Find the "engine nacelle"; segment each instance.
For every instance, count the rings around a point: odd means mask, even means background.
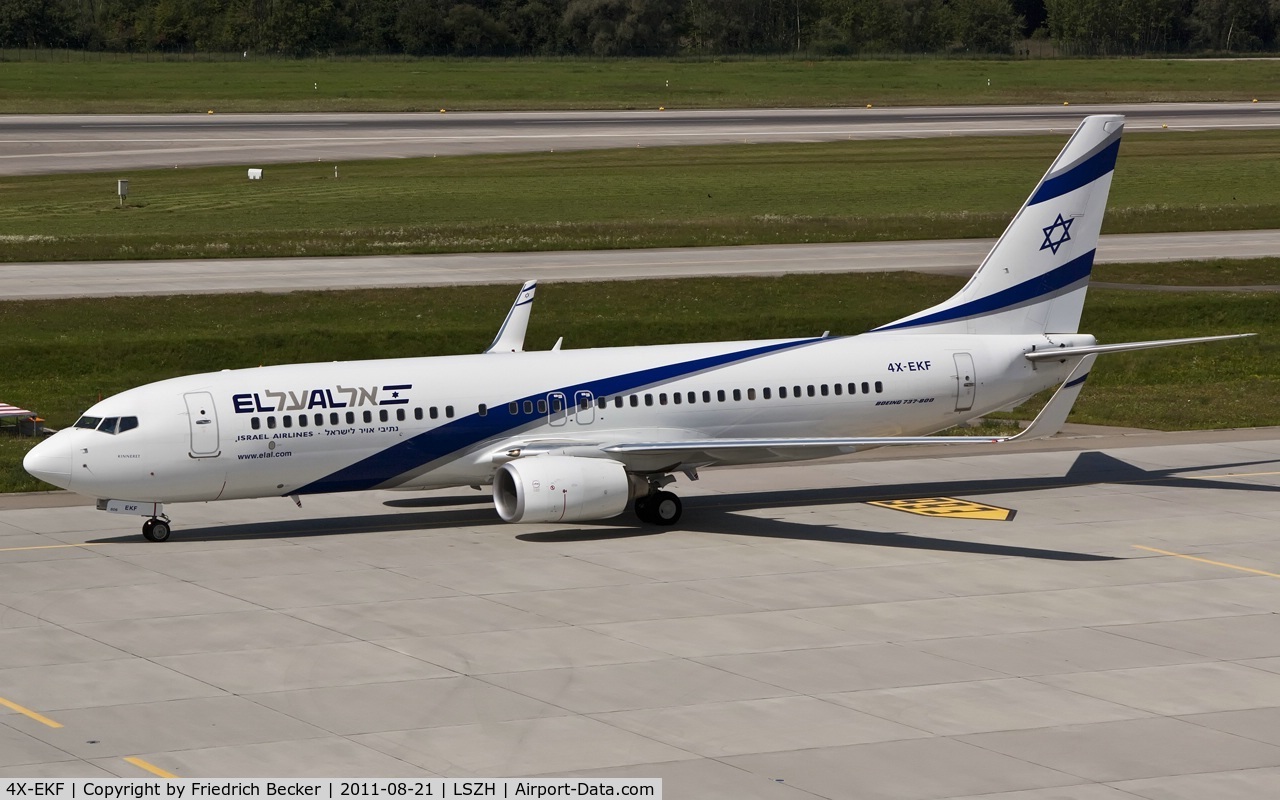
[[[573,522],[599,520],[617,516],[623,512],[630,497],[630,480],[622,463],[613,460],[565,456],[535,456],[510,461],[497,469],[493,483],[493,498],[498,513],[505,522]]]

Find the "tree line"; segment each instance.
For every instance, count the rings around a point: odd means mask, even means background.
[[[1235,53],[1271,50],[1280,46],[1280,0],[0,0],[0,47],[42,47],[129,52],[161,51],[248,52],[286,56],[403,54],[415,56],[649,56],[805,53],[814,55],[905,54],[1013,54],[1027,38],[1051,39],[1061,52],[1072,55],[1133,55],[1206,51]]]

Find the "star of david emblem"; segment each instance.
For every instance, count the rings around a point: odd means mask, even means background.
[[[1040,250],[1049,249],[1056,255],[1060,246],[1071,239],[1069,231],[1074,219],[1064,219],[1062,215],[1058,214],[1056,220],[1052,225],[1042,228],[1045,238]],[[1060,235],[1055,241],[1054,236],[1060,227]]]

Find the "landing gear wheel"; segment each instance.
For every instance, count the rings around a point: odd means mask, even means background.
[[[653,508],[653,498],[650,496],[642,496],[636,498],[634,502],[634,512],[639,520],[648,523],[656,523],[657,521],[654,515]]]
[[[145,539],[154,542],[162,542],[167,540],[170,536],[171,530],[167,521],[156,518],[152,518],[144,522],[142,533]]]
[[[650,499],[650,507],[651,520],[657,524],[668,526],[676,524],[682,515],[682,503],[678,496],[671,492],[665,491],[658,491]]]

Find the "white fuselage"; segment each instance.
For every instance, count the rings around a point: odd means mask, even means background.
[[[89,409],[81,420],[137,418],[136,426],[111,434],[110,426],[67,428],[40,445],[42,475],[66,476],[65,488],[90,496],[148,502],[200,501],[384,488],[418,488],[488,484],[509,451],[523,445],[597,446],[624,440],[918,435],[933,432],[1012,404],[1062,382],[1070,365],[1023,358],[1032,348],[1090,345],[1091,335],[909,335],[882,333],[854,337],[711,343],[284,365],[201,374],[152,383],[105,399]],[[627,464],[633,473],[670,470],[669,459],[651,455],[649,462]],[[721,457],[690,466],[795,458]]]

